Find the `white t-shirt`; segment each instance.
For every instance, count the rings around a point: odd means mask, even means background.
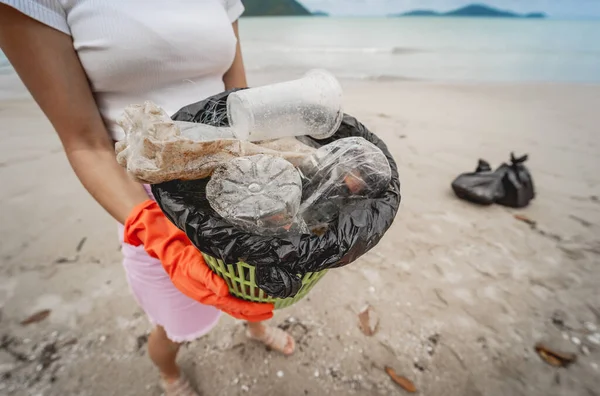
[[[72,36],[75,49],[87,74],[99,108],[108,129],[115,140],[120,140],[124,133],[115,121],[126,106],[151,100],[171,115],[184,106],[225,90],[222,77],[232,64],[236,48],[236,40],[231,24],[240,17],[244,10],[241,0],[0,0],[32,18],[62,32]]]

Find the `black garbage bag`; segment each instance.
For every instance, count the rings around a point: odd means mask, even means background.
[[[231,224],[215,213],[206,197],[206,186],[208,179],[189,181],[173,181],[152,185],[152,191],[159,205],[167,217],[187,235],[195,246],[203,252],[227,263],[245,262],[256,267],[256,284],[272,297],[284,298],[293,296],[299,291],[304,274],[342,266],[349,264],[376,246],[391,225],[397,213],[401,201],[399,176],[396,164],[385,143],[354,118],[345,114],[342,123],[335,135],[325,140],[314,141],[322,145],[338,139],[353,136],[363,137],[381,149],[390,163],[392,174],[392,179],[386,191],[376,198],[350,200],[339,209],[339,215],[322,235],[293,234],[275,237],[247,233]],[[227,119],[221,116],[226,107],[228,91],[185,107],[172,116],[173,120],[206,123],[216,126],[227,126]]]
[[[479,160],[479,163],[475,172],[464,173],[458,176],[451,184],[453,190],[459,198],[475,203],[483,205],[491,205],[504,195],[504,189],[502,181],[503,177],[501,173],[491,171],[490,164],[483,160]]]
[[[495,171],[502,175],[502,183],[504,194],[497,199],[496,203],[509,207],[520,208],[527,206],[535,197],[535,191],[532,177],[524,162],[528,160],[528,155],[524,155],[520,157],[516,157],[511,152],[511,164],[504,163]]]
[[[480,159],[476,171],[471,173],[464,173],[458,176],[451,184],[453,190],[459,198],[475,203],[485,205],[489,205],[495,203],[506,206],[518,208],[527,206],[535,196],[532,176],[524,164],[528,157],[527,155],[517,158],[511,152],[511,164],[504,163],[492,172],[489,163]]]

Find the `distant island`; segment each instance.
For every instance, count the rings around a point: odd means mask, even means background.
[[[245,11],[243,16],[309,16],[313,14],[297,1],[293,0],[244,0]]]
[[[471,4],[461,8],[447,12],[439,12],[425,9],[415,10],[399,14],[394,14],[389,16],[396,17],[487,17],[510,18],[546,18],[545,14],[540,12],[524,14],[519,14],[514,12],[497,9],[486,5],[478,4]]]
[[[438,12],[433,10],[423,9],[419,9],[397,14],[388,15],[391,17],[487,17],[510,18],[546,18],[545,14],[540,12],[524,14],[519,14],[514,12],[498,9],[482,4],[472,4],[447,12]],[[321,11],[311,12],[296,0],[244,0],[243,3],[246,9],[243,15],[248,17],[259,16],[313,16],[326,17],[330,15],[325,12]]]

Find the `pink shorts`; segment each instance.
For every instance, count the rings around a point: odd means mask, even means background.
[[[212,306],[204,305],[184,295],[174,286],[159,260],[151,257],[147,254],[142,246],[136,247],[123,242],[124,230],[123,226],[119,224],[119,237],[122,245],[123,263],[128,283],[135,298],[153,324],[162,326],[165,330],[168,337],[175,342],[182,342],[191,341],[208,333],[218,322],[221,312]],[[152,197],[149,187],[145,186],[148,193]]]

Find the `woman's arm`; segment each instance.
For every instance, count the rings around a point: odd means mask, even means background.
[[[74,49],[71,37],[34,20],[8,6],[0,4],[0,47],[7,57],[34,98],[54,127],[60,138],[69,161],[78,178],[89,192],[117,221],[124,223],[128,215],[135,206],[148,198],[142,186],[129,178],[124,170],[116,161],[113,142],[104,125],[95,102],[85,73]]]
[[[234,60],[231,66],[228,71],[224,74],[223,79],[225,86],[226,90],[237,88],[246,88],[247,84],[246,75],[242,57],[240,40],[239,38],[238,21],[235,21],[232,25],[235,35],[237,39],[236,52]]]

